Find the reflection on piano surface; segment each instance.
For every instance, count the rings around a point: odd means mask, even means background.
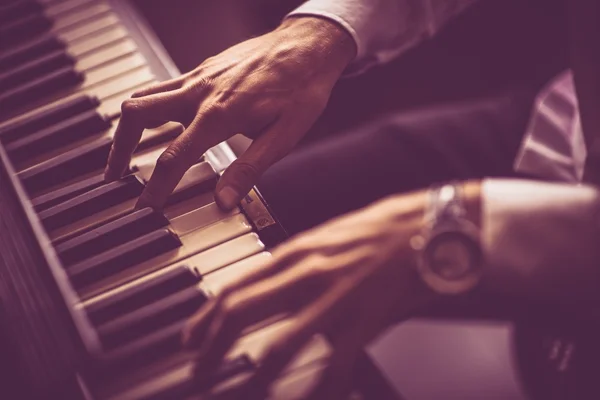
[[[4,394],[8,398],[68,398],[112,399],[187,398],[198,392],[192,375],[193,355],[179,350],[181,325],[208,297],[218,293],[233,278],[257,269],[270,256],[266,250],[286,237],[257,191],[253,191],[237,210],[222,213],[214,203],[212,192],[220,172],[235,158],[226,143],[213,148],[188,171],[161,213],[150,209],[131,211],[159,156],[170,140],[181,132],[181,125],[171,123],[146,132],[131,161],[128,175],[116,182],[104,183],[103,171],[122,103],[133,92],[178,73],[162,50],[127,2],[87,0],[4,0],[0,5],[0,293],[3,367],[14,371],[15,379]],[[267,345],[289,321],[283,320],[246,334],[214,376],[219,388],[248,377]],[[295,360],[273,390],[272,398],[291,399],[305,391],[322,367],[329,348],[324,340],[318,338]]]

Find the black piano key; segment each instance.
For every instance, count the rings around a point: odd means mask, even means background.
[[[104,174],[99,174],[94,176],[61,188],[37,197],[33,198],[31,202],[35,210],[39,212],[77,196],[85,192],[105,184]]]
[[[0,26],[0,48],[4,49],[31,38],[50,29],[52,25],[52,20],[42,13],[34,13],[1,25]]]
[[[155,385],[156,380],[160,379],[160,375],[154,375],[142,385],[138,386],[134,392],[127,392],[126,398],[132,396],[137,400],[161,400],[180,399],[187,398],[209,388],[224,382],[238,375],[254,371],[256,367],[247,355],[243,354],[232,359],[225,359],[212,376],[205,379],[191,374],[185,374],[181,379],[171,379],[167,385]],[[175,369],[188,368],[191,366],[190,361],[186,360],[181,364],[174,368],[170,369],[167,373]]]
[[[65,67],[74,65],[76,60],[68,54],[65,50],[60,49],[51,53],[40,56],[40,57],[22,64],[15,66],[7,71],[0,73],[0,90],[5,91],[19,86],[29,81],[47,73]]]
[[[65,89],[76,85],[82,82],[84,78],[83,74],[70,66],[55,71],[13,89],[0,93],[0,115],[5,115],[26,104]]]
[[[140,337],[145,336],[163,327],[167,326],[184,318],[190,317],[203,304],[208,300],[203,291],[197,287],[191,287],[184,290],[153,302],[143,307],[108,322],[98,327],[97,331],[105,351],[125,344]]]
[[[139,196],[142,192],[144,186],[135,175],[130,175],[120,180],[109,183],[82,194],[39,213],[42,224],[49,230],[53,230],[70,224],[80,219]]]
[[[181,332],[187,320],[187,317],[166,327],[155,331],[146,336],[106,352],[100,357],[101,365],[105,368],[105,372],[116,374],[120,374],[133,368],[139,367],[153,361],[169,355],[181,350],[182,346]]]
[[[86,313],[88,317],[95,325],[99,325],[133,311],[158,299],[166,297],[179,291],[197,284],[202,279],[186,266],[179,266],[178,268],[171,269],[152,278],[142,279],[137,283],[129,288],[117,292],[92,303],[86,307]]]
[[[95,110],[91,110],[73,117],[12,142],[6,145],[6,149],[12,161],[18,163],[81,139],[101,132],[107,129],[111,126],[111,121],[107,118],[99,114]]]
[[[177,236],[167,229],[160,229],[123,244],[71,266],[67,267],[67,272],[70,277],[73,284],[77,287],[83,287],[94,282],[107,277],[143,262],[154,257],[179,247],[181,244]]]
[[[32,198],[37,193],[51,187],[91,172],[103,169],[106,164],[112,141],[111,137],[102,137],[90,143],[77,148],[20,172],[17,174]]]
[[[164,215],[149,208],[145,208],[134,212],[57,245],[56,250],[60,258],[65,265],[69,265],[102,252],[118,245],[134,239],[137,237],[168,225],[169,221]]]
[[[137,147],[136,146],[135,152],[140,152],[170,141],[174,139],[182,133],[182,129],[175,125],[172,128],[165,131],[157,131],[157,133],[153,134],[152,131],[146,131]]]
[[[29,16],[32,14],[40,13],[43,9],[41,5],[37,1],[25,0],[17,1],[7,5],[0,6],[0,25],[2,24]]]
[[[209,162],[201,162],[194,165],[187,171],[179,185],[179,187],[171,194],[167,200],[166,207],[191,198],[201,193],[210,191],[215,189],[218,178],[218,176],[212,167]]]
[[[0,140],[5,143],[8,143],[22,137],[77,115],[77,114],[94,109],[101,103],[97,97],[86,95],[79,95],[69,100],[60,103],[55,106],[44,109],[38,112],[33,113],[30,117],[6,124],[0,127]]]
[[[58,50],[63,50],[66,48],[66,44],[61,40],[55,36],[50,34],[47,34],[35,39],[24,43],[8,50],[0,53],[0,71],[6,71],[17,66],[36,59]]]

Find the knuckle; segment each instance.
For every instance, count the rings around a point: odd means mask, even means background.
[[[307,258],[307,263],[310,267],[312,273],[310,274],[312,278],[316,279],[318,278],[319,280],[324,277],[330,272],[330,268],[331,260],[327,256],[320,254],[316,253],[311,255]]]
[[[175,168],[178,162],[179,155],[176,149],[169,147],[158,157],[156,164],[156,168],[163,170],[171,170]]]
[[[254,163],[246,161],[237,160],[235,163],[235,170],[238,175],[243,179],[247,181],[252,181],[257,178],[260,174],[260,170],[258,166]]]
[[[184,79],[182,87],[183,92],[187,97],[195,99],[199,96],[201,96],[212,89],[214,84],[211,78],[203,76],[192,75]]]
[[[234,329],[238,324],[237,304],[233,296],[227,296],[221,303],[220,309],[220,313],[222,320],[224,329]]]
[[[135,114],[140,108],[140,104],[138,100],[131,98],[123,101],[121,105],[121,114],[124,116],[129,116]]]

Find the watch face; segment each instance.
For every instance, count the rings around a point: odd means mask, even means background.
[[[445,234],[446,237],[434,244],[430,250],[429,259],[432,271],[445,279],[452,280],[459,279],[471,270],[474,262],[472,251],[466,243],[463,237],[455,235]]]
[[[423,253],[423,258],[420,267],[422,277],[429,286],[440,293],[455,294],[466,292],[477,284],[481,275],[481,265],[482,259],[480,247],[474,238],[462,231],[452,230],[438,233],[429,241]]]

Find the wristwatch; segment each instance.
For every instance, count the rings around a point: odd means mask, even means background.
[[[411,245],[416,252],[417,260],[416,267],[423,281],[434,291],[440,294],[461,294],[469,291],[475,287],[481,279],[483,263],[483,256],[480,243],[480,229],[466,217],[466,210],[462,193],[462,186],[456,183],[450,183],[430,188],[429,200],[425,213],[424,227],[420,234],[411,239]]]

